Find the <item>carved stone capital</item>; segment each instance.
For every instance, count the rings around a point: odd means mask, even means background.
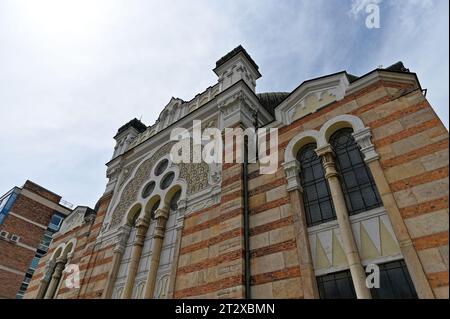
[[[155,214],[156,226],[155,224],[154,238],[164,238],[166,223],[168,219],[169,211],[166,209],[158,209]]]
[[[167,209],[163,208],[161,209],[157,209],[155,213],[154,218],[155,220],[164,219],[168,220],[169,211]]]
[[[366,163],[368,163],[379,159],[379,155],[378,154],[375,150],[375,148],[371,140],[372,134],[371,136],[371,131],[369,127],[365,128],[353,133],[352,135],[360,148],[362,153],[364,154],[364,159]]]
[[[52,275],[52,278],[60,278],[65,267],[66,262],[67,264],[67,259],[62,257],[61,257],[56,260],[56,262],[55,269]]]
[[[327,144],[315,150],[318,156],[321,157],[322,162],[325,172],[325,176],[327,179],[334,176],[338,177],[338,174],[335,167],[334,155],[334,151],[332,149],[330,144]]]
[[[49,260],[46,264],[45,268],[45,272],[50,271],[52,270],[56,263],[54,260]]]
[[[136,221],[135,226],[136,224],[136,228],[147,228],[149,227],[149,223],[148,219],[143,217],[139,217]]]
[[[68,253],[67,256],[67,261],[65,262],[69,263],[70,263],[70,262],[72,259],[74,255],[74,251],[72,251]]]
[[[285,171],[286,176],[287,180],[287,187],[286,187],[288,192],[295,190],[299,190],[301,193],[303,190],[301,186],[299,175],[300,170],[300,166],[298,161],[294,159],[292,161],[285,163],[282,164]]]
[[[119,232],[118,239],[114,248],[114,252],[123,253],[125,250],[129,235],[131,231],[131,227],[127,225],[124,225],[119,228]]]

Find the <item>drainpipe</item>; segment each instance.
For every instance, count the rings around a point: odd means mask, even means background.
[[[244,208],[244,247],[245,255],[244,260],[245,268],[244,272],[245,280],[245,299],[251,299],[251,288],[250,257],[250,246],[249,244],[250,240],[249,217],[249,202],[248,179],[248,141],[247,136],[245,136],[244,143],[244,155],[243,176]]]

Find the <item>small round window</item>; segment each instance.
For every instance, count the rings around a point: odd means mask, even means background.
[[[171,184],[174,179],[174,173],[172,172],[170,172],[166,174],[161,182],[160,187],[163,190],[168,188]]]
[[[166,169],[167,168],[169,163],[167,159],[164,159],[158,164],[155,170],[155,175],[158,176],[162,174]]]
[[[147,184],[144,188],[142,192],[142,197],[145,198],[149,197],[155,188],[155,183],[156,182],[152,181],[151,182]]]

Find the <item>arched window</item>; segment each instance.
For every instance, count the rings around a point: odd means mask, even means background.
[[[307,225],[312,226],[328,221],[332,220],[336,218],[335,212],[330,193],[329,187],[324,175],[324,170],[320,159],[315,152],[316,146],[315,142],[304,146],[298,153],[297,158],[300,164],[300,175],[301,185],[303,189],[303,198],[306,215]]]
[[[181,190],[178,190],[172,197],[169,204],[170,210],[173,211],[178,209],[178,202],[181,196]]]
[[[341,175],[341,182],[346,202],[349,215],[354,215],[381,206],[382,203],[372,175],[365,162],[359,148],[352,135],[353,130],[350,128],[345,128],[339,130],[332,135],[330,139],[330,143],[335,153],[336,169]]]
[[[153,205],[150,211],[150,216],[152,220],[153,218],[154,220],[156,211],[159,207],[160,203],[160,199],[158,199]]]

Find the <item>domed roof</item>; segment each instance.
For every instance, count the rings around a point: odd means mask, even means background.
[[[274,115],[274,111],[275,107],[283,101],[290,93],[288,92],[265,92],[263,93],[258,93],[257,96],[262,106],[272,115]]]

